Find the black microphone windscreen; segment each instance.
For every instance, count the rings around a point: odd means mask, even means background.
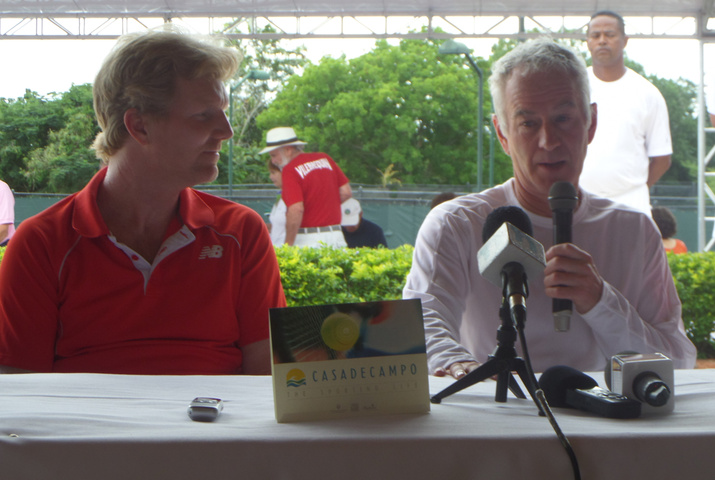
[[[578,202],[578,196],[575,187],[569,182],[562,181],[553,183],[549,191],[549,195],[548,199],[551,210],[575,210]]]
[[[506,222],[510,223],[517,228],[531,237],[533,233],[531,221],[525,211],[518,207],[514,206],[502,206],[493,210],[486,218],[482,231],[482,240],[485,244],[499,228],[502,224]]]
[[[544,371],[539,380],[539,386],[543,392],[549,405],[553,407],[568,407],[566,400],[567,391],[578,389],[590,389],[598,386],[598,383],[591,377],[571,367],[565,366],[554,366]]]

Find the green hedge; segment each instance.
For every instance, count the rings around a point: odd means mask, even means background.
[[[715,317],[711,312],[715,298],[715,252],[704,252],[706,253],[668,254],[669,263],[674,277],[676,287],[683,306],[683,311],[682,315],[685,327],[689,337],[696,346],[701,358],[715,358],[715,342],[711,336],[715,329]]]
[[[333,303],[344,303],[383,300],[399,299],[411,264],[413,247],[408,244],[395,249],[378,248],[338,249],[327,247],[316,249],[310,248],[278,247],[276,251],[281,271],[282,281],[288,306],[297,306]]]
[[[285,293],[289,305],[303,305],[400,298],[405,278],[410,269],[413,247],[406,245],[395,250],[377,249],[307,249],[284,247],[277,249],[278,260],[280,265]],[[715,299],[715,252],[669,255],[668,259],[683,307],[683,319],[687,334],[697,347],[700,357],[715,358],[715,342],[711,336],[715,329],[715,317],[710,311]]]
[[[397,299],[401,298],[402,288],[411,265],[413,246],[404,245],[396,249],[370,249],[296,248],[283,246],[276,249],[288,306],[298,306],[331,303],[342,303]],[[700,357],[715,358],[715,342],[711,336],[715,329],[715,317],[710,311],[715,299],[715,252],[674,255],[668,254],[668,258],[678,292],[683,305],[683,320],[689,337],[697,347]],[[0,247],[0,262],[5,249]]]

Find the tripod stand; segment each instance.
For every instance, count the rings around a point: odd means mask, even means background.
[[[431,397],[431,402],[437,404],[444,398],[461,390],[496,375],[497,383],[495,401],[500,402],[507,402],[507,387],[517,398],[526,398],[511,372],[516,372],[526,386],[532,398],[539,405],[536,401],[534,387],[536,380],[532,374],[530,378],[524,359],[518,357],[514,345],[517,335],[506,298],[504,298],[499,311],[501,324],[497,331],[497,347],[489,357],[488,361],[437,394]]]

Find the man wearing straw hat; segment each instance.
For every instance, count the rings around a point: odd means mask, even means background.
[[[348,179],[331,157],[324,153],[304,153],[303,148],[306,142],[299,141],[293,127],[278,127],[267,132],[266,147],[260,153],[269,153],[272,163],[282,170],[282,197],[287,206],[285,243],[289,245],[315,247],[323,246],[345,247],[346,243],[341,228],[341,203],[353,196]]]

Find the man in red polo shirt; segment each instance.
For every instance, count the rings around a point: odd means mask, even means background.
[[[267,134],[267,146],[260,153],[270,153],[272,163],[282,169],[282,190],[281,195],[287,207],[286,220],[286,236],[285,241],[288,245],[318,247],[323,245],[335,247],[347,247],[341,228],[341,203],[352,197],[349,180],[331,157],[324,153],[303,153],[303,147],[306,143],[298,139],[292,127],[279,127],[270,130]]]
[[[248,208],[195,190],[189,187],[216,179],[220,145],[234,134],[224,112],[229,99],[223,82],[230,79],[240,63],[235,51],[169,30],[155,30],[122,37],[105,61],[94,83],[94,108],[101,130],[93,147],[105,164],[84,189],[20,224],[0,266],[0,372],[87,372],[129,374],[270,374],[268,309],[285,305],[277,262],[266,226],[259,214]]]

